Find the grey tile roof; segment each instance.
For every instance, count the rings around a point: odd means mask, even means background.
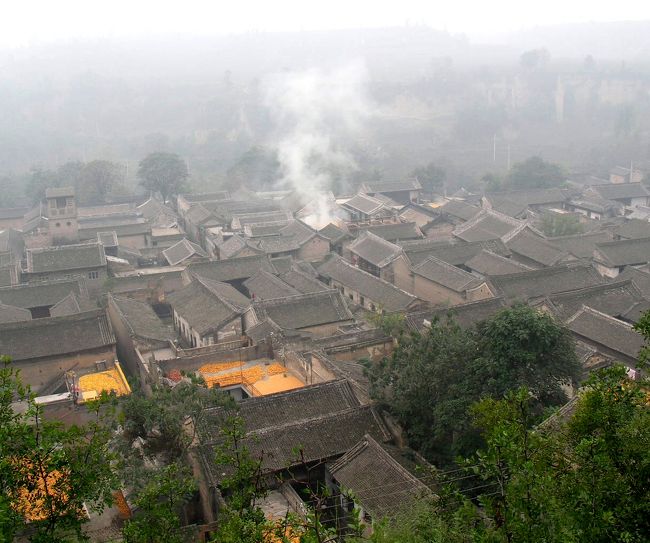
[[[421,190],[422,186],[418,180],[414,178],[402,179],[404,180],[370,181],[364,182],[361,186],[360,190],[363,192],[381,193],[382,192],[395,192],[408,191]]]
[[[388,312],[405,311],[417,301],[416,297],[383,280],[355,267],[336,255],[332,256],[317,268],[320,275],[337,282],[357,292]]]
[[[104,225],[92,227],[81,227],[80,224],[79,235],[81,240],[96,240],[99,233],[110,229],[116,233],[119,239],[120,237],[139,236],[151,235],[151,225],[146,222],[136,222],[138,223]]]
[[[436,318],[443,321],[448,317],[452,317],[456,323],[463,328],[469,328],[483,321],[492,316],[507,306],[502,297],[498,297],[447,307],[443,307],[430,310],[411,312],[406,315],[406,322],[411,330],[421,332],[426,329],[425,320],[430,323]]]
[[[249,243],[247,239],[239,235],[235,234],[218,246],[219,250],[219,255],[221,259],[226,259],[236,257],[240,252],[246,248],[248,248],[255,253],[259,254],[263,254],[262,250]]]
[[[634,219],[627,220],[621,225],[613,229],[613,233],[617,236],[624,239],[637,239],[650,237],[650,222],[644,220]]]
[[[650,196],[650,192],[645,187],[642,183],[623,183],[617,184],[607,183],[609,184],[595,185],[591,186],[591,190],[595,192],[603,198],[610,200],[626,199],[631,198],[645,197]]]
[[[65,187],[53,187],[45,189],[45,197],[48,198],[64,197],[69,196],[75,196],[75,191],[74,187],[67,186]]]
[[[287,271],[291,270],[294,265],[294,258],[290,256],[283,256],[272,258],[271,262],[277,273],[280,274],[286,273]]]
[[[213,213],[201,204],[194,204],[186,211],[185,216],[186,221],[192,224],[197,225],[201,225],[211,220],[215,220]]]
[[[200,202],[211,201],[230,200],[230,193],[227,191],[214,191],[216,192],[206,193],[191,194],[191,193],[180,195],[178,196],[184,198],[188,202]]]
[[[248,398],[238,403],[237,415],[242,419],[246,431],[253,432],[266,428],[298,422],[302,420],[315,418],[326,414],[361,406],[350,384],[345,380],[341,379],[307,386],[302,388],[261,396]],[[212,442],[219,439],[223,422],[231,414],[227,409],[220,407],[215,407],[204,410],[203,424],[199,429],[201,441]]]
[[[364,232],[354,241],[348,247],[349,251],[363,259],[380,268],[384,267],[400,255],[402,251],[400,247],[379,237],[369,232]]]
[[[295,251],[315,236],[321,236],[316,231],[303,222],[295,219],[279,230],[278,234],[273,236],[266,236],[258,238],[249,238],[247,241],[248,244],[270,254]]]
[[[648,238],[610,241],[597,244],[594,256],[595,260],[611,267],[644,264],[650,262],[650,237]]]
[[[483,250],[463,264],[470,269],[484,275],[490,276],[501,275],[529,270],[529,268],[517,262],[486,250]]]
[[[483,281],[475,276],[435,257],[431,256],[418,265],[412,268],[412,272],[429,280],[456,292],[462,292],[479,286]]]
[[[284,211],[260,211],[253,213],[237,213],[233,215],[231,227],[235,230],[240,230],[249,225],[261,225],[271,223],[282,223],[286,224],[293,219],[290,212]]]
[[[196,277],[190,284],[177,291],[171,293],[167,296],[167,300],[174,310],[185,319],[194,330],[202,336],[218,330],[244,312],[249,303],[248,299],[229,285],[200,277]]]
[[[259,300],[271,299],[302,294],[299,291],[286,283],[281,279],[265,271],[261,270],[252,277],[246,280],[244,284],[249,293],[250,299]]]
[[[610,212],[622,207],[622,204],[602,198],[595,194],[587,194],[580,197],[572,198],[568,203],[575,208],[582,209],[602,214]]]
[[[30,273],[43,273],[78,269],[97,268],[106,266],[106,260],[103,247],[100,243],[88,243],[82,244],[61,246],[36,249],[27,249],[27,271]]]
[[[162,251],[164,257],[171,266],[175,266],[184,261],[194,256],[207,258],[207,253],[198,245],[190,241],[186,237],[177,243]]]
[[[569,253],[578,258],[585,259],[592,259],[596,244],[611,240],[611,234],[604,231],[598,231],[583,234],[546,238],[550,243]]]
[[[328,461],[345,453],[368,433],[378,440],[383,441],[390,439],[390,435],[380,415],[370,405],[327,413],[316,417],[282,425],[277,425],[247,433],[241,444],[248,448],[253,458],[260,458],[262,462],[262,471],[267,472],[281,471],[303,462]],[[223,473],[223,467],[215,471],[213,447],[203,448],[205,466],[210,470],[210,478],[215,484],[221,477],[219,472]]]
[[[416,224],[412,222],[406,222],[404,223],[385,224],[359,228],[358,232],[370,232],[386,240],[393,242],[399,240],[422,239],[422,233]]]
[[[512,237],[508,239],[504,240],[506,245],[511,251],[543,266],[553,266],[566,259],[570,255],[536,235],[528,229],[523,229]]]
[[[631,279],[646,299],[650,299],[650,274],[632,267],[627,267],[617,276],[616,280],[624,280]]]
[[[512,253],[500,239],[473,242],[424,240],[415,242],[406,242],[400,243],[404,251],[413,265],[417,265],[426,260],[429,256],[433,256],[456,266],[465,265],[467,261],[473,258],[484,250],[503,256],[508,256]]]
[[[115,339],[110,322],[104,310],[94,310],[69,316],[35,319],[30,321],[0,325],[0,353],[11,356],[16,362],[44,357],[70,355],[88,350],[112,347],[115,343]]]
[[[370,216],[374,215],[379,212],[390,208],[381,201],[365,194],[358,194],[353,197],[342,204],[343,206]]]
[[[477,215],[481,210],[481,208],[459,200],[450,200],[436,209],[441,212],[460,219],[464,221],[468,221]]]
[[[275,274],[276,271],[267,255],[252,256],[215,261],[190,264],[187,269],[191,275],[199,275],[215,281],[227,281],[242,280],[251,277],[260,270],[264,270]]]
[[[605,281],[591,266],[585,265],[570,266],[563,265],[546,268],[492,277],[490,281],[500,294],[509,300],[516,299],[528,300],[533,297],[577,289],[604,283]]]
[[[556,294],[549,295],[547,298],[557,315],[564,320],[572,316],[584,306],[588,306],[596,310],[613,317],[617,317],[624,314],[636,303],[642,299],[642,294],[632,280],[617,281]]]
[[[257,301],[253,302],[251,308],[255,313],[259,322],[269,318],[281,328],[291,330],[299,330],[304,328],[353,320],[353,316],[341,294],[336,290],[328,290],[321,292],[299,295],[276,299]]]
[[[500,238],[512,232],[523,225],[522,222],[501,213],[491,210],[484,209],[472,219],[456,228],[453,232],[453,235],[465,241],[477,241],[490,240]]]
[[[326,285],[311,275],[306,273],[294,265],[291,269],[280,275],[283,281],[284,281],[299,291],[299,292],[304,294],[323,291],[328,289],[327,285]]]
[[[336,243],[347,237],[350,237],[350,234],[345,230],[339,227],[332,223],[330,223],[319,230],[319,233],[326,238],[332,243]]]
[[[26,321],[31,320],[32,316],[30,311],[19,307],[4,304],[0,302],[0,323],[8,323]]]
[[[74,292],[70,292],[67,296],[58,302],[50,308],[50,316],[53,317],[72,315],[82,312],[81,306]]]
[[[626,361],[636,360],[639,352],[644,343],[643,338],[640,334],[634,331],[630,325],[591,308],[584,306],[566,321],[568,328],[575,334],[585,339],[590,343],[603,347],[621,357]]]
[[[97,238],[99,242],[105,247],[118,247],[118,240],[117,233],[113,230],[114,231],[98,232],[97,234]]]
[[[22,218],[31,209],[27,207],[17,207],[15,208],[0,208],[0,219],[15,219]]]
[[[566,201],[570,195],[570,191],[560,188],[543,188],[539,189],[518,190],[494,193],[486,193],[485,198],[493,205],[498,206],[500,202],[506,200],[525,207],[538,205],[560,203]]]
[[[148,340],[153,340],[163,342],[175,339],[176,335],[173,329],[169,326],[163,323],[149,304],[132,299],[113,295],[109,293],[109,301],[117,311],[122,321],[129,331],[131,335]]]
[[[65,298],[72,293],[77,297],[82,304],[87,306],[88,302],[88,294],[84,278],[76,280],[65,280],[34,283],[17,285],[12,287],[6,287],[0,288],[0,302],[10,305],[20,307],[26,309],[44,306],[53,306]]]
[[[368,512],[374,521],[394,517],[423,497],[431,495],[431,489],[421,481],[421,477],[431,474],[429,465],[426,472],[416,476],[415,464],[402,457],[400,462],[394,457],[400,454],[395,449],[392,454],[368,434],[361,441],[335,462],[329,466],[329,471],[339,485],[352,493],[355,502]],[[406,469],[405,465],[413,464],[412,470]]]

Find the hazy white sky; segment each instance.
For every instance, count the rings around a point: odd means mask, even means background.
[[[425,24],[454,32],[482,34],[552,23],[650,19],[650,2],[646,0],[620,0],[616,2],[597,0],[468,0],[250,0],[218,1],[192,0],[4,0],[0,5],[0,46],[19,46],[31,43],[82,37],[106,37],[137,36],[166,33],[198,34],[237,33],[255,30],[268,31],[390,26],[409,24]]]

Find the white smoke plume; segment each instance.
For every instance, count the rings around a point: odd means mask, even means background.
[[[334,169],[345,174],[358,168],[353,158],[344,148],[344,142],[360,136],[363,131],[363,123],[370,113],[370,101],[366,93],[367,70],[362,62],[353,62],[345,66],[329,71],[315,69],[299,72],[282,73],[271,78],[268,86],[267,101],[278,131],[274,144],[283,172],[282,184],[291,187],[313,203],[313,213],[302,219],[313,227],[320,228],[333,220],[332,205],[325,194],[332,182],[330,171]]]

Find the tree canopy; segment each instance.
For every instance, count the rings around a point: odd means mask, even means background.
[[[137,174],[141,185],[149,191],[160,193],[165,203],[171,194],[178,193],[184,189],[186,181],[189,177],[187,165],[183,159],[176,154],[164,152],[156,152],[148,155],[140,161]]]
[[[579,234],[585,231],[577,216],[569,214],[559,214],[550,212],[546,212],[542,217],[541,225],[543,233],[549,237],[553,237]]]
[[[421,334],[403,334],[392,356],[368,367],[372,396],[386,405],[404,427],[413,445],[431,459],[443,464],[451,463],[458,454],[471,454],[479,444],[478,435],[471,423],[469,407],[485,395],[500,396],[525,384],[531,391],[538,407],[557,405],[567,400],[562,387],[576,381],[580,373],[580,367],[569,331],[550,316],[522,304],[503,310],[473,329],[463,330],[452,320],[433,322],[429,330]]]
[[[417,168],[410,174],[420,182],[424,190],[430,192],[435,192],[440,190],[443,186],[446,179],[446,171],[435,163],[432,162],[425,166]]]
[[[565,173],[559,165],[544,161],[540,156],[533,156],[522,162],[515,163],[510,172],[507,179],[507,188],[514,189],[546,188],[558,186],[564,183],[566,179]]]

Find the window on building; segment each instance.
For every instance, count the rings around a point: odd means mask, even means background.
[[[99,277],[99,272],[97,271],[90,271],[88,274],[88,278],[94,280],[98,279]]]
[[[56,223],[55,224],[56,227],[60,227],[61,225],[62,224],[58,222]]]
[[[59,197],[55,199],[56,203],[56,207],[60,209],[63,208],[65,208],[67,203],[67,198],[63,197]]]

